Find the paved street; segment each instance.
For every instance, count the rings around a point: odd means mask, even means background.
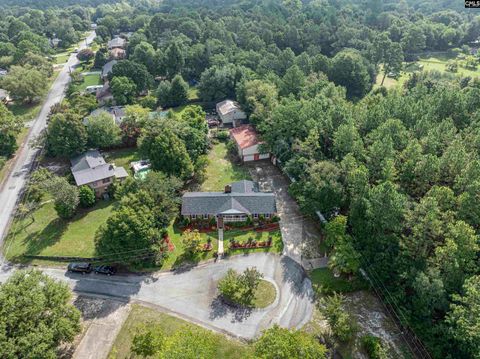
[[[109,296],[156,305],[168,312],[172,312],[190,321],[214,330],[227,333],[234,336],[247,339],[253,338],[266,328],[276,323],[286,327],[300,327],[311,319],[313,307],[313,291],[310,281],[300,265],[288,257],[265,253],[258,253],[242,256],[237,256],[214,263],[208,263],[186,271],[161,273],[150,276],[108,277],[92,274],[86,275],[66,273],[64,270],[47,268],[43,271],[56,279],[66,281],[75,292]],[[261,310],[235,310],[225,305],[218,299],[216,287],[219,279],[231,268],[240,271],[253,266],[264,274],[265,279],[275,283],[278,292],[276,301],[270,306]],[[0,272],[0,281],[4,281],[12,272]]]
[[[36,119],[34,121],[22,148],[17,151],[16,157],[11,171],[0,189],[0,246],[1,248],[3,241],[7,234],[9,224],[14,214],[16,205],[24,187],[32,165],[39,149],[31,146],[31,141],[35,139],[43,130],[46,126],[47,117],[49,113],[51,106],[61,101],[69,81],[69,67],[72,67],[79,63],[74,53],[72,54],[58,75],[49,92]],[[96,35],[92,32],[87,38],[87,43],[91,43]],[[81,49],[87,47],[84,40],[79,47]],[[0,262],[4,262],[0,253]]]

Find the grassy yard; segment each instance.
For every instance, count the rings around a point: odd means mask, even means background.
[[[53,201],[44,204],[29,217],[15,221],[5,244],[5,255],[7,259],[22,262],[28,261],[22,255],[68,256],[90,257],[95,256],[94,238],[96,231],[106,220],[110,215],[115,203],[111,201],[100,201],[91,209],[80,209],[72,220],[64,220],[58,217],[53,207]]]
[[[141,158],[139,153],[138,148],[135,147],[131,148],[125,148],[113,150],[109,151],[104,154],[105,161],[109,163],[114,163],[118,167],[124,167],[128,171],[130,175],[133,175],[133,172],[130,167],[131,162],[140,160]]]
[[[99,85],[102,83],[101,79],[100,74],[89,74],[84,76],[83,77],[83,82],[76,85],[76,89],[79,91],[84,91],[88,86],[92,86]]]
[[[213,248],[209,251],[197,253],[195,257],[191,258],[185,258],[184,253],[184,247],[181,240],[183,232],[176,226],[172,224],[168,229],[169,237],[171,241],[175,247],[163,264],[161,269],[165,270],[174,268],[186,263],[190,263],[195,264],[213,258],[213,253],[218,250],[218,244],[217,237],[212,235],[215,233],[201,233],[202,244],[207,243],[207,239],[210,237],[212,240],[212,244]],[[152,268],[157,270],[160,268]]]
[[[198,89],[195,87],[190,87],[188,91],[188,99],[191,100],[198,100],[199,98],[198,93]]]
[[[368,283],[360,277],[356,276],[349,280],[349,279],[342,276],[338,277],[335,277],[330,269],[326,268],[319,268],[315,269],[309,273],[314,289],[326,294],[334,292],[341,293],[347,293],[368,288]]]
[[[413,63],[404,64],[404,71],[401,72],[399,78],[395,79],[386,77],[385,79],[384,86],[388,88],[394,87],[398,85],[402,85],[414,71],[437,71],[442,73],[446,72],[446,67],[447,61],[455,59],[455,56],[445,53],[427,53],[423,56],[420,56],[419,60]],[[458,71],[455,73],[447,72],[448,73],[454,76],[459,76],[464,77],[469,76],[473,78],[476,77],[480,77],[480,66],[475,70],[467,69],[461,66],[459,61]],[[379,87],[384,74],[381,70],[377,76],[375,87]]]
[[[66,63],[70,55],[68,52],[64,52],[64,53],[57,54],[53,56],[56,65],[57,64],[61,64]]]
[[[109,357],[119,359],[127,359],[139,358],[131,353],[130,350],[135,330],[139,325],[159,325],[165,336],[170,336],[186,327],[201,331],[206,334],[210,332],[208,330],[183,320],[152,309],[137,305],[133,305],[132,309],[128,317],[116,339]],[[233,359],[249,357],[252,353],[251,347],[238,341],[231,339],[220,334],[214,334],[217,343],[215,344],[216,352],[214,358],[229,358]]]
[[[208,155],[210,162],[206,171],[206,179],[200,188],[204,191],[223,191],[225,186],[226,185],[232,182],[246,179],[250,181],[251,177],[246,167],[243,167],[232,162],[229,158],[227,151],[226,143],[221,142],[213,146]]]
[[[273,237],[272,238],[272,246],[269,248],[236,249],[228,249],[228,255],[244,254],[254,252],[264,252],[281,253],[283,249],[283,243],[280,230],[273,231],[269,232],[261,232],[236,230],[224,231],[224,245],[226,249],[229,247],[229,243],[230,239],[234,239],[239,242],[246,242],[251,236],[256,242],[263,241],[267,241],[269,236]],[[214,236],[217,240],[217,235],[215,232]]]
[[[276,290],[274,286],[269,281],[261,280],[255,292],[255,297],[253,301],[253,306],[256,308],[264,308],[268,306],[273,303],[276,297]]]

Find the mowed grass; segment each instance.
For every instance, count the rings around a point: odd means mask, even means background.
[[[208,260],[213,258],[213,254],[218,250],[218,241],[216,236],[216,232],[206,233],[200,233],[201,239],[201,245],[206,244],[209,237],[211,239],[212,249],[209,251],[204,251],[196,253],[193,257],[185,257],[184,247],[182,241],[182,237],[183,231],[175,225],[171,224],[168,229],[168,234],[171,242],[175,247],[173,251],[169,253],[168,258],[164,262],[160,269],[167,270],[187,264],[196,264],[202,261]]]
[[[449,60],[455,60],[455,56],[444,53],[439,53],[435,54],[425,54],[425,56],[421,56],[418,61],[411,63],[404,63],[404,71],[401,72],[399,78],[395,79],[386,77],[383,87],[390,88],[399,85],[403,85],[410,75],[415,71],[425,72],[430,71],[437,71],[443,73],[445,72],[454,76],[465,77],[469,76],[473,78],[480,77],[480,66],[475,70],[467,69],[461,66],[463,60],[458,60],[458,71],[454,73],[446,71],[446,65]],[[377,76],[374,88],[379,87],[383,76],[383,71],[381,70]],[[419,65],[423,65],[420,70]]]
[[[355,276],[351,278],[347,278],[343,276],[337,277],[334,276],[332,271],[328,268],[319,268],[312,270],[309,274],[313,286],[315,290],[321,293],[325,294],[329,294],[334,292],[341,293],[347,293],[368,288],[368,283],[359,276]]]
[[[131,148],[126,148],[111,150],[103,154],[105,161],[109,163],[114,163],[118,167],[124,167],[124,169],[128,171],[130,175],[133,175],[133,170],[129,167],[131,162],[140,160],[141,158],[138,148],[133,147]]]
[[[102,84],[100,74],[89,74],[83,76],[83,82],[78,84],[76,87],[78,91],[83,91],[89,86],[93,86]]]
[[[228,250],[228,255],[245,254],[255,252],[264,252],[281,253],[283,250],[283,243],[281,234],[280,230],[259,232],[255,231],[248,231],[237,229],[232,229],[224,232],[224,248]],[[261,241],[266,242],[271,235],[272,239],[272,246],[268,248],[261,248],[239,249],[230,249],[229,246],[230,246],[229,241],[233,239],[238,242],[245,243],[251,237],[257,242]],[[218,237],[216,233],[214,235],[216,239]]]
[[[53,56],[56,65],[57,64],[62,64],[68,61],[70,54],[66,52],[65,52]]]
[[[7,259],[22,262],[29,262],[29,259],[22,257],[24,255],[63,256],[95,257],[94,237],[97,230],[109,217],[115,205],[113,201],[105,201],[101,200],[91,209],[79,209],[78,213],[70,220],[66,220],[59,218],[51,201],[44,204],[30,216],[15,221],[5,244],[4,252]]]
[[[255,296],[252,304],[256,308],[264,308],[268,306],[273,303],[276,297],[276,290],[273,284],[265,280],[261,280],[255,292]]]
[[[208,155],[209,160],[210,162],[206,170],[206,178],[201,187],[201,191],[223,191],[226,185],[238,180],[251,180],[251,177],[248,171],[248,169],[240,165],[234,163],[229,159],[226,143],[220,142],[212,147]]]
[[[141,325],[151,326],[152,325],[159,325],[165,337],[171,336],[179,331],[189,328],[200,331],[206,335],[210,333],[208,330],[178,318],[150,308],[143,307],[139,305],[133,305],[130,313],[122,328],[116,338],[111,351],[109,358],[126,359],[143,358],[137,356],[130,352],[131,345],[137,328]],[[215,338],[215,354],[212,359],[224,359],[222,358],[237,359],[251,357],[252,353],[252,348],[244,343],[229,338],[220,334],[213,334]]]

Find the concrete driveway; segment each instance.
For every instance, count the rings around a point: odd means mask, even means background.
[[[311,283],[300,265],[288,257],[265,253],[258,253],[234,257],[214,263],[207,263],[186,271],[160,273],[150,276],[106,277],[94,274],[84,275],[67,273],[63,270],[47,268],[42,271],[57,279],[66,281],[75,292],[93,295],[100,295],[152,304],[202,326],[240,338],[251,339],[260,334],[262,330],[276,323],[284,327],[299,328],[311,319],[313,308],[313,292]],[[234,309],[225,305],[219,300],[216,288],[218,280],[231,268],[240,271],[255,266],[267,280],[273,281],[277,288],[277,299],[271,306],[261,310]],[[0,272],[0,281],[4,281],[13,271]]]
[[[252,178],[260,184],[262,190],[273,191],[276,195],[277,210],[281,219],[280,224],[284,246],[283,254],[292,258],[299,263],[303,263],[307,258],[317,258],[321,256],[319,249],[319,244],[321,236],[317,225],[310,218],[303,216],[296,201],[289,195],[288,190],[289,181],[283,173],[269,161],[257,161],[248,165]]]

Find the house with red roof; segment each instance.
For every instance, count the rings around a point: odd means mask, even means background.
[[[238,127],[237,127],[230,130],[230,137],[236,144],[238,153],[243,162],[261,160],[270,158],[270,153],[262,153],[259,148],[262,143],[259,138],[255,130],[252,125],[243,125]]]

